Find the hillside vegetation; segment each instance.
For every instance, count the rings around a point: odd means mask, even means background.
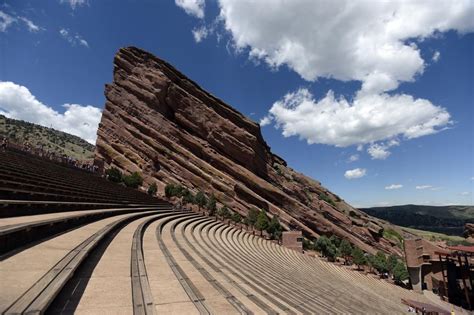
[[[403,206],[380,207],[366,208],[360,209],[368,214],[400,226],[442,233],[450,235],[456,235],[461,236],[464,228],[465,223],[474,223],[474,206],[433,206],[411,205],[401,205]]]
[[[44,150],[48,150],[60,155],[65,154],[80,160],[89,160],[94,158],[94,146],[82,139],[76,136],[50,128],[19,120],[8,118],[0,114],[0,138],[7,137],[11,143],[23,144],[27,140],[33,148],[43,145]]]

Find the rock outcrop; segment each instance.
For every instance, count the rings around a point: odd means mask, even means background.
[[[401,250],[388,240],[382,237],[383,231],[380,221],[352,207],[335,194],[329,191],[318,182],[290,168],[283,159],[273,154],[261,135],[260,126],[200,87],[166,62],[140,49],[130,47],[120,49],[114,60],[114,79],[112,84],[107,85],[105,90],[106,102],[98,132],[95,159],[107,167],[114,166],[126,172],[138,171],[143,174],[146,183],[156,182],[162,192],[166,183],[180,183],[195,192],[202,189],[209,196],[212,192],[219,202],[244,215],[253,206],[266,209],[269,213],[279,215],[285,227],[301,229],[308,237],[316,237],[322,234],[335,234],[372,253],[379,249],[389,252],[401,254]]]

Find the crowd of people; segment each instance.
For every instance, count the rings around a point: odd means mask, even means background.
[[[21,144],[14,143],[10,143],[8,137],[3,137],[1,144],[1,150],[6,151],[4,150],[10,149],[19,150],[23,152],[27,153],[59,163],[90,172],[94,173],[98,173],[98,167],[92,163],[94,161],[82,161],[70,156],[63,154],[59,154],[46,148],[43,144],[37,144],[36,146],[32,146],[30,142],[26,140]]]

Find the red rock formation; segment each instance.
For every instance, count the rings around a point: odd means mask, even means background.
[[[202,190],[208,194],[214,193],[218,201],[226,204],[233,210],[245,215],[251,206],[267,209],[271,214],[278,214],[285,225],[301,229],[308,236],[333,233],[372,253],[378,248],[390,252],[401,253],[399,248],[393,246],[379,235],[381,231],[379,221],[352,207],[326,189],[318,182],[289,168],[283,159],[273,154],[261,135],[260,126],[200,87],[166,62],[140,49],[130,47],[119,50],[114,61],[114,81],[105,88],[106,103],[99,128],[96,149],[96,159],[107,166],[114,166],[127,172],[139,171],[143,174],[147,183],[156,182],[162,191],[166,183],[180,183],[193,191]]]

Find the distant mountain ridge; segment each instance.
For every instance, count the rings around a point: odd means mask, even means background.
[[[436,206],[414,205],[410,204],[397,206],[383,207],[361,208],[361,210],[370,215],[390,222],[397,225],[436,232],[440,232],[450,235],[457,235],[461,236],[463,232],[465,223],[474,223],[474,206],[460,206],[456,205],[448,206]]]
[[[0,138],[7,137],[11,143],[23,144],[26,139],[34,149],[39,145],[43,146],[44,150],[48,150],[59,155],[65,154],[71,157],[81,160],[89,160],[93,159],[95,146],[79,137],[60,131],[21,120],[13,119],[0,115]]]

